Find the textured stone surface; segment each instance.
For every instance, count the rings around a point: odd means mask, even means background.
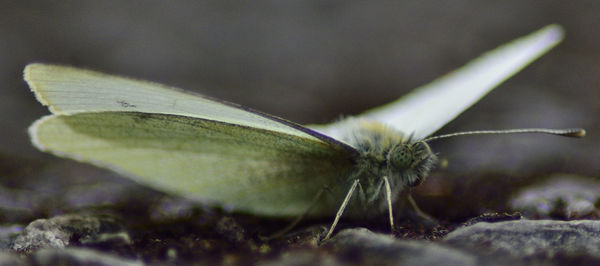
[[[12,253],[4,251],[3,251],[1,252],[0,253],[0,265],[15,266],[25,265],[29,265],[26,260],[22,258],[17,254]]]
[[[590,221],[586,220],[565,222],[561,221],[541,220],[537,221],[529,220],[519,220],[494,223],[487,223],[483,222],[458,229],[448,234],[443,241],[455,247],[465,248],[489,257],[498,257],[509,256],[522,261],[532,260],[536,261],[557,262],[584,259],[600,262],[600,221]]]
[[[86,265],[109,266],[137,266],[144,265],[144,263],[138,260],[122,258],[111,254],[90,249],[76,248],[68,248],[64,249],[43,249],[36,252],[32,255],[31,260],[35,265]]]
[[[39,219],[32,222],[15,238],[11,246],[11,249],[19,252],[30,253],[43,248],[53,248],[62,249],[75,243],[80,244],[90,244],[102,242],[109,242],[113,244],[130,244],[131,240],[127,233],[117,230],[120,226],[110,217],[94,216],[90,216],[73,214],[57,216],[50,219]]]
[[[600,201],[600,181],[594,178],[590,178],[572,175],[561,174],[555,176],[544,182],[538,183],[523,189],[514,196],[510,203],[513,209],[522,212],[526,217],[545,218],[571,219],[583,217],[599,217],[599,212],[595,204]]]
[[[363,228],[358,229],[348,229],[340,232],[325,245],[331,247],[338,255],[343,260],[350,263],[366,265],[476,265],[476,257],[470,254],[443,244],[434,243],[426,241],[406,240],[396,239],[388,235],[375,233]]]

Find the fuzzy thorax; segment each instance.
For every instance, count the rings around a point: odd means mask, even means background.
[[[402,192],[421,183],[428,174],[436,161],[436,156],[432,152],[427,143],[407,137],[402,133],[380,123],[367,121],[359,120],[343,140],[359,151],[360,155],[356,165],[356,170],[350,179],[359,179],[360,185],[358,193],[361,204],[366,207],[377,201],[382,208],[386,206],[381,200],[385,198],[383,184],[384,186],[383,176],[389,179],[392,192],[392,200],[396,200]]]

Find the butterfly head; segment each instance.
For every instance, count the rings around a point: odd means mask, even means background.
[[[347,139],[349,143],[359,151],[361,155],[361,159],[359,165],[361,169],[367,169],[370,176],[380,177],[387,176],[398,188],[405,187],[413,187],[419,185],[429,173],[436,161],[436,156],[425,141],[414,141],[411,137],[407,137],[400,132],[376,122],[359,121],[356,128],[352,132]]]
[[[387,164],[390,167],[391,171],[397,171],[402,177],[404,184],[410,187],[418,186],[422,182],[436,162],[436,157],[426,142],[422,141],[410,142],[412,141],[406,141],[398,144],[392,147],[388,153],[386,158]]]

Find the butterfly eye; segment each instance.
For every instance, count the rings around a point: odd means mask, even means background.
[[[418,186],[427,175],[435,163],[437,157],[431,151],[427,143],[420,141],[413,143],[406,143],[400,144],[391,149],[388,155],[388,163],[394,171],[400,174],[403,178],[404,184],[410,187]]]
[[[404,144],[400,144],[393,148],[388,155],[389,162],[393,168],[398,169],[406,169],[410,168],[414,160],[414,155],[413,151],[409,145]]]

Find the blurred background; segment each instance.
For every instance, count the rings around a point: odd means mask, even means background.
[[[564,172],[596,177],[600,169],[598,122],[600,101],[600,1],[487,1],[465,0],[443,3],[436,1],[179,1],[0,1],[0,175],[4,186],[12,189],[40,185],[49,190],[98,180],[110,176],[110,182],[127,182],[109,172],[55,158],[32,148],[27,133],[27,126],[49,112],[37,102],[22,79],[22,68],[31,61],[65,64],[164,83],[237,103],[301,123],[323,123],[386,103],[466,63],[483,52],[552,23],[563,25],[567,35],[563,43],[498,88],[438,133],[469,130],[532,127],[584,127],[589,135],[582,139],[527,135],[462,137],[436,142],[432,146],[449,165],[438,169],[430,181],[439,176],[463,183],[491,175],[508,182],[544,177],[551,173]],[[72,181],[56,181],[56,176],[73,176]]]

